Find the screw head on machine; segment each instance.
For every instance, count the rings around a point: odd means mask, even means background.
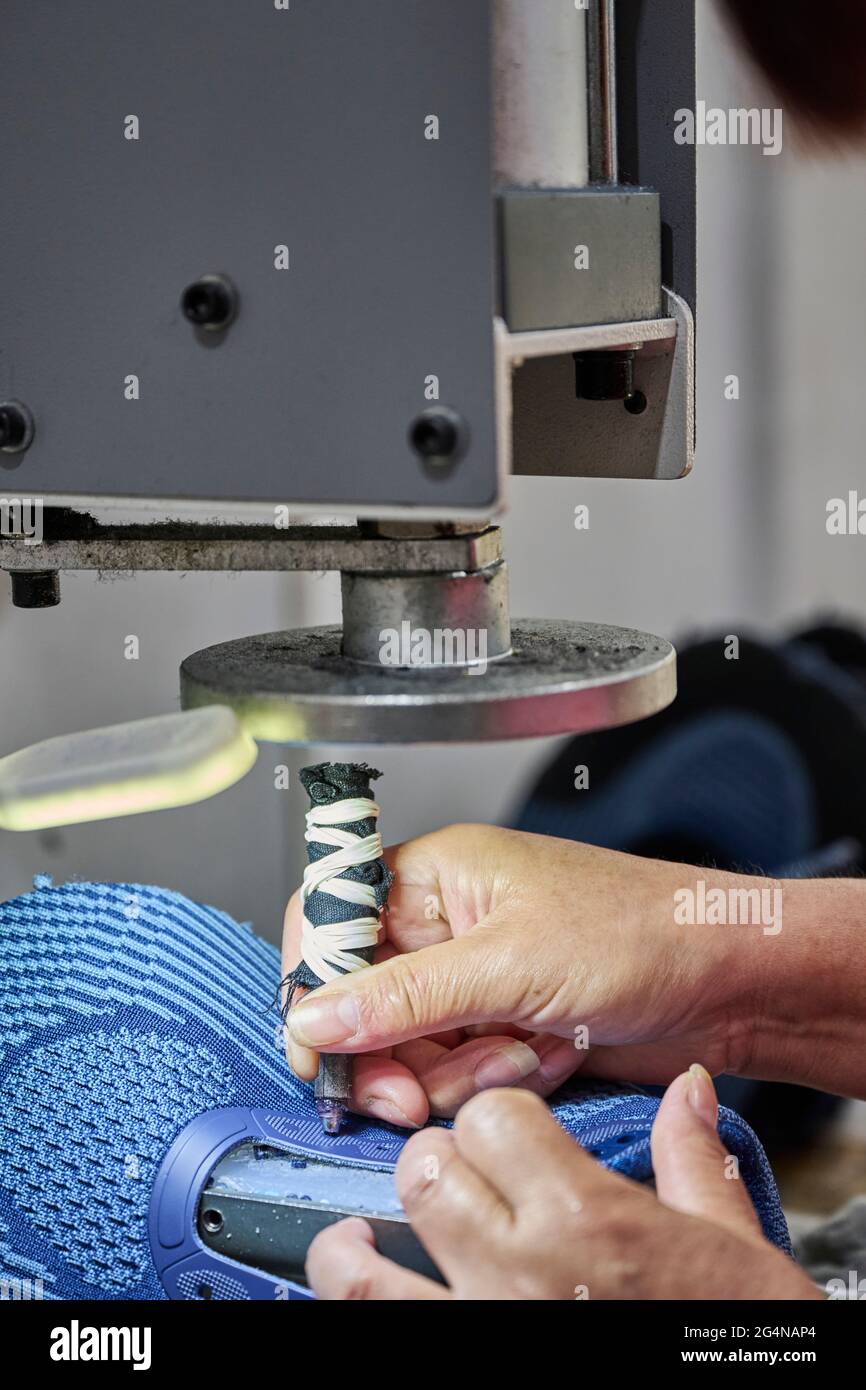
[[[33,417],[27,407],[16,401],[0,402],[0,451],[9,454],[20,453],[27,449],[32,441],[34,433]]]
[[[212,331],[224,330],[237,315],[238,303],[237,291],[226,277],[219,275],[206,275],[189,285],[182,295],[181,308],[184,315],[196,328]]]
[[[634,349],[615,349],[590,351],[573,354],[575,369],[575,393],[577,398],[595,401],[627,400],[635,394],[634,369],[636,353]]]
[[[11,571],[10,576],[12,587],[12,604],[17,608],[35,610],[57,606],[61,600],[59,574],[55,571]]]
[[[454,465],[465,450],[468,432],[462,417],[456,412],[446,407],[438,407],[425,410],[417,416],[410,427],[409,438],[412,447],[426,469],[431,472],[440,474]]]

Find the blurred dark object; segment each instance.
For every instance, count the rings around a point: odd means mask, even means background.
[[[835,1298],[860,1301],[866,1296],[866,1281],[861,1278],[861,1272],[866,1266],[866,1198],[855,1198],[829,1220],[802,1234],[797,1242],[798,1259],[816,1283]]]
[[[823,139],[855,141],[866,137],[866,7],[858,0],[825,0],[817,7],[812,0],[723,0],[723,5],[748,51],[797,120]]]
[[[772,645],[741,637],[736,658],[731,637],[722,634],[686,647],[679,656],[679,697],[669,709],[647,721],[616,730],[575,738],[560,748],[512,823],[519,829],[571,839],[641,855],[781,878],[861,875],[866,861],[866,640],[862,634],[834,623],[806,630],[787,642]],[[812,1142],[839,1107],[839,1098],[797,1087],[723,1077],[719,1097],[746,1117],[770,1152],[790,1152]],[[581,767],[588,770],[589,788],[577,791]]]

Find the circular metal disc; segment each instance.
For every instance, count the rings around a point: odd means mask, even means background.
[[[483,673],[455,667],[407,670],[349,662],[340,652],[342,628],[333,626],[265,634],[213,646],[188,657],[181,666],[181,697],[184,708],[213,704],[229,705],[256,740],[293,743],[440,743],[488,741],[586,732],[638,721],[666,707],[676,695],[676,652],[667,641],[635,630],[555,620],[529,620],[512,624],[513,654],[488,663]]]

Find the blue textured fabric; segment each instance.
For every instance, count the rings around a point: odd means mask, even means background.
[[[268,1011],[279,977],[278,952],[225,914],[160,888],[76,882],[54,888],[42,880],[34,892],[0,905],[0,1277],[40,1284],[45,1298],[158,1299],[164,1296],[150,1257],[145,1225],[153,1180],[173,1139],[191,1119],[211,1108],[241,1105],[314,1116],[312,1088],[295,1080],[284,1061],[275,1013]],[[648,1132],[659,1101],[644,1094],[590,1090],[579,1097],[563,1098],[555,1108],[559,1121],[611,1166],[642,1181],[650,1177]],[[720,1127],[726,1146],[736,1155],[768,1237],[790,1249],[776,1189],[762,1149],[746,1124],[731,1112],[721,1112]],[[358,1131],[374,1138],[385,1126],[355,1120]]]

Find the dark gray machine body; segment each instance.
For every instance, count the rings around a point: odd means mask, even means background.
[[[0,455],[0,468],[16,470],[5,485],[29,493],[316,503],[376,508],[489,509],[497,498],[493,353],[494,242],[490,182],[490,28],[488,0],[295,0],[280,10],[269,0],[6,0],[2,8],[4,79],[0,92],[0,304],[0,398],[25,401],[35,420],[35,439],[25,455]],[[425,471],[408,443],[410,423],[426,407],[425,382],[438,376],[441,402],[462,415],[469,443],[454,470]],[[179,311],[184,289],[205,274],[227,275],[239,293],[240,313],[224,334],[198,333]],[[124,138],[128,116],[139,118],[139,139]],[[439,119],[439,139],[424,137],[430,115]],[[139,377],[140,399],[127,399],[129,376]],[[288,247],[289,269],[274,268],[280,246]]]
[[[176,501],[280,503],[370,516],[483,519],[501,510],[505,474],[674,478],[689,471],[693,446],[694,150],[673,141],[674,113],[694,102],[694,0],[616,0],[616,71],[620,186],[545,193],[492,187],[492,127],[514,73],[492,75],[492,30],[510,7],[501,0],[83,0],[7,0],[3,7],[4,82],[0,88],[0,304],[0,402],[23,402],[34,426],[29,447],[0,453],[6,489],[50,499],[148,499],[169,517]],[[523,330],[648,320],[660,316],[678,327],[654,340],[639,328],[626,336],[644,343],[634,377],[650,406],[642,416],[623,413],[621,403],[574,401],[571,351],[620,345],[607,334],[524,345]],[[238,294],[239,312],[225,332],[196,330],[180,312],[183,290],[203,276],[226,276]],[[409,443],[419,413],[440,406],[460,417],[462,444],[446,468],[423,463]],[[593,245],[593,275],[575,277],[569,248],[581,240]],[[538,21],[556,18],[545,4]]]
[[[261,741],[376,743],[542,736],[586,731],[652,715],[675,696],[675,653],[661,638],[586,621],[586,613],[512,625],[496,518],[504,509],[507,474],[667,480],[686,476],[694,459],[695,150],[675,142],[676,112],[694,104],[694,0],[217,0],[9,0],[2,6],[4,78],[0,91],[0,482],[0,557],[17,607],[39,609],[59,603],[63,570],[340,570],[344,603],[342,628],[262,635],[204,650],[183,663],[183,700],[230,706]],[[384,660],[381,634],[404,629],[462,637],[452,655]],[[39,545],[21,529],[25,499],[45,501]],[[324,511],[362,524],[313,529],[299,513]],[[105,515],[104,501],[133,511],[133,522]]]

